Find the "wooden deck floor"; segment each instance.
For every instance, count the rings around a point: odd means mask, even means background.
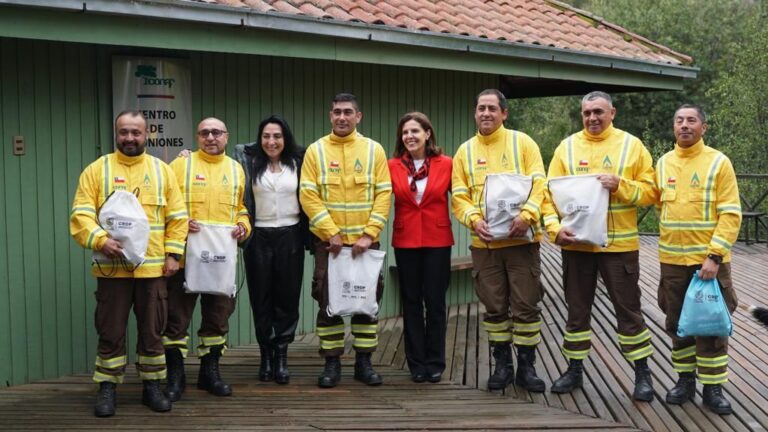
[[[663,329],[664,315],[657,305],[656,294],[659,272],[655,237],[643,237],[640,255],[643,311],[653,336],[655,354],[650,361],[657,398],[651,403],[634,402],[631,398],[634,374],[631,367],[623,358],[617,345],[615,321],[608,295],[601,281],[593,311],[593,351],[585,366],[586,378],[584,388],[570,395],[530,394],[524,390],[512,387],[507,389],[508,396],[629,425],[645,430],[664,431],[759,431],[768,429],[768,331],[739,309],[734,315],[734,334],[730,343],[730,382],[723,387],[735,410],[733,415],[720,417],[711,413],[701,405],[701,384],[695,401],[679,407],[666,404],[663,400],[667,390],[673,386],[677,376],[672,369],[670,357],[671,344]],[[485,388],[489,369],[487,337],[480,329],[482,306],[471,304],[451,307],[449,337],[453,351],[450,379],[458,383]],[[543,243],[542,258],[544,267],[543,282],[545,287],[543,343],[539,345],[537,371],[549,386],[568,366],[559,350],[565,325],[566,309],[562,294],[559,248]],[[768,305],[768,250],[764,244],[748,246],[739,243],[735,248],[732,269],[734,282],[741,304]]]
[[[618,352],[612,310],[604,289],[600,289],[593,314],[594,350],[586,365],[585,388],[570,395],[530,394],[511,385],[504,394],[484,391],[490,365],[486,334],[479,328],[483,309],[477,303],[450,307],[447,341],[448,363],[444,381],[438,384],[413,384],[409,379],[402,347],[402,319],[392,319],[381,322],[380,348],[373,358],[386,383],[372,389],[352,380],[352,354],[344,355],[343,382],[332,391],[316,388],[316,377],[323,364],[316,354],[317,337],[305,334],[290,347],[291,384],[284,386],[257,381],[258,350],[253,346],[231,349],[223,361],[223,376],[233,385],[235,396],[218,399],[194,388],[197,367],[195,359],[188,362],[189,389],[169,414],[155,414],[140,405],[141,384],[131,370],[126,383],[118,388],[118,415],[109,419],[95,419],[91,414],[95,388],[87,374],[0,389],[0,430],[92,430],[96,429],[147,430],[476,430],[673,430],[735,431],[765,430],[768,426],[768,354],[768,332],[740,311],[734,316],[735,332],[731,345],[731,382],[724,388],[735,408],[735,415],[719,417],[702,408],[700,393],[694,402],[681,407],[667,406],[662,398],[675,379],[669,360],[669,342],[662,332],[663,315],[656,305],[655,295],[658,272],[654,238],[644,238],[641,254],[644,312],[653,334],[656,353],[651,363],[658,397],[652,403],[636,403],[631,400],[632,370]],[[550,245],[544,245],[542,252],[545,285],[543,342],[539,347],[538,371],[548,384],[565,369],[566,363],[559,351],[564,324],[565,308],[561,293],[559,251]],[[742,303],[765,304],[768,275],[768,249],[764,246],[738,246],[733,264],[734,280]]]

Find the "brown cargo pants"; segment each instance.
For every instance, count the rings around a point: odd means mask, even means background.
[[[312,297],[317,301],[319,308],[316,318],[316,331],[320,341],[319,353],[321,357],[331,357],[343,355],[344,349],[344,322],[341,316],[331,316],[327,315],[328,297],[328,265],[329,253],[327,249],[330,244],[316,239],[314,243],[314,252],[315,264],[312,283]],[[364,353],[377,351],[378,339],[377,335],[378,325],[378,319],[367,315],[353,315],[351,319],[351,331],[354,338],[353,346],[356,352]],[[377,286],[377,302],[380,302],[383,291],[383,277],[380,273]],[[378,250],[380,246],[378,241],[371,244],[370,249]]]
[[[167,318],[167,301],[166,278],[97,278],[95,325],[98,335],[98,345],[93,380],[97,382],[107,381],[117,383],[122,382],[127,362],[125,342],[126,329],[131,308],[133,308],[137,323],[138,335],[136,350],[138,354],[137,369],[142,380],[164,379],[166,375],[165,357],[161,337]]]
[[[228,321],[235,308],[236,303],[235,299],[226,296],[207,294],[186,293],[183,286],[185,280],[184,275],[184,270],[180,269],[177,273],[168,279],[168,322],[163,335],[163,344],[165,348],[179,348],[186,359],[189,336],[188,330],[197,301],[200,296],[202,321],[198,331],[199,341],[197,352],[198,357],[202,357],[210,352],[211,347],[226,344],[226,337],[229,328]]]
[[[540,248],[539,242],[494,249],[484,248],[471,248],[473,267],[472,275],[475,282],[476,293],[486,309],[482,326],[488,333],[489,340],[492,345],[512,342],[516,345],[536,346],[540,342],[541,314],[540,303],[544,294],[540,279],[541,273]]]
[[[633,361],[648,357],[652,354],[651,335],[644,322],[641,310],[639,283],[639,251],[619,252],[601,252],[597,253],[562,250],[563,283],[568,311],[568,315],[562,350],[565,356],[570,359],[585,359],[589,354],[591,347],[591,313],[596,291],[598,271],[603,280],[616,315],[618,331],[617,339],[626,360]]]
[[[658,305],[666,315],[665,328],[672,340],[672,351],[671,356],[674,369],[677,373],[698,371],[698,378],[704,384],[722,384],[727,382],[728,348],[728,337],[689,337],[681,338],[677,336],[677,327],[687,289],[694,274],[701,266],[689,266],[675,265],[660,263],[661,275],[658,292]],[[731,314],[735,309],[738,303],[737,297],[732,284],[730,263],[722,263],[719,267],[717,277],[726,304]]]

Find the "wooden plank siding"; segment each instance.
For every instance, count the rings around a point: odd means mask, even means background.
[[[84,167],[100,155],[112,151],[111,57],[117,55],[173,56],[188,59],[192,74],[192,109],[194,122],[208,115],[223,118],[231,132],[230,144],[254,141],[259,120],[273,113],[286,117],[299,143],[305,146],[330,131],[328,116],[330,98],[340,90],[355,93],[360,99],[364,116],[359,131],[381,142],[391,155],[397,121],[405,111],[419,109],[432,117],[440,144],[450,156],[460,144],[475,132],[471,105],[478,90],[499,84],[496,76],[405,67],[248,55],[234,55],[0,38],[0,133],[3,151],[0,161],[0,253],[0,384],[11,385],[91,370],[97,344],[93,321],[95,281],[89,272],[90,254],[75,244],[68,234],[69,211],[79,175]],[[238,307],[231,319],[230,343],[234,345],[255,342],[246,285],[242,285]],[[313,262],[307,254],[298,332],[312,332],[317,309],[309,293]],[[448,297],[452,303],[469,302],[474,298],[468,274],[455,274]],[[382,317],[399,315],[399,296],[389,274],[385,274],[386,288],[381,311]],[[453,255],[466,255],[469,240],[466,229],[453,222],[457,241]],[[17,134],[25,137],[26,155],[13,156],[10,141]],[[133,352],[136,340],[135,323],[131,317],[127,342],[128,352]],[[382,234],[383,245],[388,247],[389,227]],[[196,315],[192,327],[196,329],[200,320]],[[387,260],[395,263],[390,248]]]

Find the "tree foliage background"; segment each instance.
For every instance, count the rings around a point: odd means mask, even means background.
[[[674,50],[694,57],[694,66],[700,68],[697,80],[686,80],[683,91],[675,91],[617,94],[614,103],[618,110],[614,125],[642,138],[655,159],[673,147],[672,118],[675,108],[683,103],[701,104],[709,115],[709,130],[705,138],[708,145],[721,149],[732,159],[738,173],[768,173],[768,46],[768,22],[764,0],[572,0],[566,2]],[[551,159],[552,152],[561,140],[582,127],[579,115],[579,97],[566,97],[514,100],[510,102],[510,122],[512,126],[528,133],[540,144],[545,164]]]

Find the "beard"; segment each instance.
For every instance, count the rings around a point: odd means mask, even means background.
[[[128,141],[121,143],[117,143],[117,147],[120,152],[127,156],[136,156],[141,155],[144,151],[145,147],[144,143],[140,143],[137,141]]]

